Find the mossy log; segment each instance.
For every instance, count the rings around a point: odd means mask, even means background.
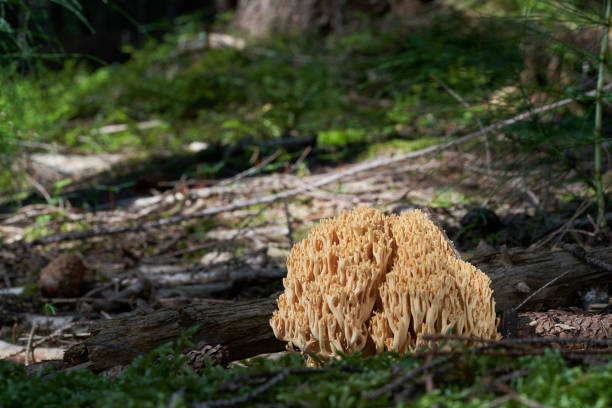
[[[263,353],[284,350],[284,343],[275,339],[268,320],[276,306],[274,298],[264,298],[244,302],[196,304],[174,309],[162,309],[151,313],[126,316],[97,323],[92,328],[92,337],[67,351],[65,360],[71,360],[77,351],[90,362],[89,368],[97,372],[113,366],[130,362],[137,354],[132,349],[147,353],[167,342],[177,339],[185,330],[199,324],[203,326],[193,338],[194,343],[204,342],[211,345],[220,344],[228,347],[230,359],[240,359]],[[569,274],[539,293],[524,307],[525,311],[544,308],[566,306],[578,288],[612,281],[611,274],[584,263],[564,250],[541,250],[535,251],[515,250],[496,252],[476,257],[470,260],[491,277],[498,312],[515,307],[531,293],[567,270],[572,270]],[[590,255],[608,263],[612,263],[612,248],[602,248],[591,251]]]

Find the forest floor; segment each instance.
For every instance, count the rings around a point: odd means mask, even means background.
[[[385,164],[406,153],[388,150],[368,161],[331,166],[308,160],[309,145],[299,157],[309,170],[298,176],[295,165],[272,171],[260,171],[267,157],[259,158],[250,168],[231,177],[215,179],[181,178],[159,182],[146,193],[114,201],[112,196],[95,211],[72,205],[68,198],[56,204],[29,204],[3,216],[0,226],[6,244],[2,251],[4,289],[0,291],[3,357],[29,364],[29,374],[51,369],[49,363],[32,364],[44,360],[66,360],[65,351],[95,336],[106,321],[137,316],[138,322],[165,310],[202,304],[203,311],[217,304],[230,311],[244,302],[277,296],[283,289],[281,280],[286,274],[285,260],[293,244],[306,237],[313,224],[359,205],[373,206],[391,214],[414,208],[427,208],[440,222],[466,259],[499,252],[499,247],[545,249],[570,238],[591,249],[606,242],[592,242],[587,204],[571,203],[542,213],[546,195],[560,195],[583,186],[551,183],[547,170],[535,165],[531,173],[518,175],[499,170],[502,160],[487,163],[472,152],[481,150],[480,142]],[[323,376],[294,389],[288,384],[268,395],[277,380],[289,375],[297,382],[304,369],[293,353],[266,353],[270,363],[234,361],[226,371],[218,372],[206,364],[228,364],[224,345],[198,345],[192,353],[157,367],[159,375],[145,374],[149,382],[162,381],[184,363],[203,376],[208,385],[198,387],[205,397],[189,397],[198,400],[221,397],[220,404],[249,405],[254,401],[286,401],[287,406],[300,406],[299,400],[314,398],[318,381],[356,382],[346,388],[318,388],[318,406],[379,406],[414,400],[426,407],[434,401],[467,400],[458,406],[478,404],[479,398],[499,398],[525,404],[536,403],[501,385],[488,389],[489,397],[464,397],[464,392],[480,386],[459,385],[454,376],[474,369],[494,381],[530,376],[529,385],[551,373],[535,370],[535,366],[559,372],[566,370],[557,356],[545,354],[531,361],[518,358],[519,367],[455,361],[450,369],[444,368],[450,356],[413,356],[431,363],[438,382],[448,375],[459,396],[441,396],[425,378],[426,395],[398,383],[400,379],[419,375],[419,366],[392,356],[380,361],[345,359],[343,375],[333,365],[322,369]],[[523,315],[541,337],[569,337],[575,332],[594,341],[608,341],[611,314],[584,315],[580,291],[588,288],[575,287],[574,295],[555,302],[557,310],[538,314],[542,306],[523,307]],[[125,398],[153,398],[139,393],[144,368],[159,361],[154,352],[150,360],[111,365],[82,398],[113,403],[106,377],[119,379]],[[607,387],[600,371],[605,367],[606,347],[591,345],[572,361],[586,368],[567,380],[578,385],[580,376],[591,376],[593,387]],[[72,389],[83,379],[54,377],[55,390]],[[513,354],[501,344],[500,359],[532,353],[542,354],[544,349],[532,348]],[[368,365],[377,377],[364,386],[359,382],[374,374],[355,374]],[[14,395],[5,393],[7,406],[23,399],[15,384]],[[342,403],[335,400],[357,392],[371,394]],[[244,390],[239,397],[228,396],[225,387]],[[7,377],[26,385],[17,374],[4,371]],[[138,350],[139,344],[126,343],[118,337],[115,342]],[[254,389],[248,376],[262,376]],[[169,390],[156,398],[174,398]],[[569,400],[570,396],[574,388],[563,389]],[[572,344],[564,353],[578,352]],[[194,383],[181,386],[193,392]],[[574,327],[562,323],[569,317]],[[393,403],[385,399],[391,390]]]
[[[530,337],[591,337],[578,352],[559,340],[557,355],[544,349],[496,343],[480,359],[419,353],[401,359],[395,354],[376,360],[344,355],[345,366],[330,363],[319,371],[305,371],[303,357],[293,352],[276,364],[277,355],[252,364],[266,373],[241,372],[245,361],[226,367],[224,344],[197,345],[207,362],[190,355],[191,368],[210,376],[204,385],[182,371],[184,338],[173,349],[163,346],[165,326],[143,351],[158,350],[127,368],[124,361],[104,373],[119,380],[100,386],[113,407],[108,387],[126,387],[124,391],[165,389],[156,399],[164,406],[178,406],[185,388],[195,402],[242,390],[245,404],[295,374],[282,388],[285,400],[302,407],[305,393],[320,392],[321,406],[376,406],[418,399],[419,406],[432,406],[446,397],[481,407],[474,390],[487,378],[495,385],[487,396],[490,406],[516,403],[543,407],[496,382],[508,382],[536,399],[539,382],[554,382],[546,376],[563,375],[564,380],[542,400],[556,401],[564,393],[604,406],[612,399],[608,368],[612,325],[609,289],[611,231],[597,227],[593,196],[590,87],[556,83],[525,98],[524,90],[514,84],[522,63],[512,32],[490,28],[491,21],[465,25],[466,15],[440,15],[420,37],[390,28],[382,34],[371,28],[323,43],[317,39],[281,40],[255,47],[213,49],[189,21],[161,43],[132,51],[132,59],[123,66],[105,66],[93,71],[69,65],[62,72],[49,74],[44,87],[27,78],[11,82],[4,102],[13,127],[27,136],[12,143],[27,148],[10,168],[0,169],[2,182],[11,181],[0,204],[0,358],[25,363],[31,376],[41,360],[60,360],[114,327],[136,321],[146,336],[147,322],[169,310],[230,311],[255,305],[269,307],[282,290],[288,253],[319,222],[362,204],[391,214],[421,207],[442,226],[464,260],[472,260],[487,274],[498,277],[496,293],[514,297],[497,299],[500,317],[547,284],[552,286],[520,310]],[[143,354],[119,332],[107,363],[123,353]],[[524,265],[535,280],[508,282],[499,278]],[[385,395],[386,382],[419,377],[417,394],[411,384]],[[17,390],[26,373],[12,367],[0,365]],[[428,372],[446,363],[433,357],[454,359],[452,369]],[[368,389],[376,397],[354,400],[350,394]],[[601,392],[582,396],[586,378]],[[299,380],[303,374],[323,374],[321,383]],[[607,195],[612,184],[612,169],[603,175]],[[435,392],[434,379],[456,388]],[[19,406],[21,395],[16,391],[8,406]],[[551,270],[535,273],[544,258]],[[507,359],[501,366],[488,358],[494,355]],[[343,385],[323,385],[327,375]],[[88,373],[78,381],[98,384]],[[142,388],[143,377],[159,384]],[[604,122],[604,151],[610,146]],[[266,314],[263,319],[268,337],[272,337]],[[606,152],[604,169],[612,168]],[[95,391],[85,401],[98,401]],[[548,104],[563,99],[563,107]],[[551,281],[536,280],[547,273]]]
[[[3,216],[0,226],[7,248],[1,253],[4,265],[2,294],[31,295],[31,302],[7,303],[2,315],[2,338],[23,346],[32,339],[40,346],[64,348],[82,339],[89,322],[129,311],[148,310],[212,300],[229,301],[271,296],[282,290],[282,277],[286,274],[285,261],[292,245],[305,238],[311,228],[321,220],[360,205],[374,206],[388,213],[398,213],[414,208],[427,208],[438,220],[466,259],[504,247],[528,247],[534,249],[553,246],[569,235],[583,245],[604,244],[592,241],[586,204],[572,203],[544,213],[545,196],[568,194],[569,190],[582,188],[581,184],[554,183],[543,168],[535,166],[531,173],[515,174],[498,168],[504,164],[501,159],[489,164],[469,151],[481,148],[477,142],[471,146],[456,146],[434,154],[425,154],[386,165],[389,160],[400,157],[404,152],[388,149],[370,161],[335,166],[316,165],[303,176],[296,175],[296,165],[258,175],[267,158],[256,159],[252,167],[229,178],[166,180],[152,187],[147,193],[112,202],[112,191],[102,209],[91,211],[72,205],[70,199],[63,199],[56,205],[31,203]],[[61,255],[67,253],[78,254],[84,262],[79,278],[73,278]],[[576,288],[575,296],[560,305],[583,307],[578,291],[586,288]],[[306,146],[297,160],[308,164],[311,146]],[[376,166],[359,172],[355,171],[371,162]],[[27,237],[32,244],[16,245]],[[331,178],[336,180],[321,185],[320,181]],[[37,325],[30,339],[26,333]],[[34,296],[42,290],[45,297]]]

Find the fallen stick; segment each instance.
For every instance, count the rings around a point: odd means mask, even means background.
[[[190,214],[171,217],[165,219],[129,226],[114,228],[95,228],[90,230],[60,234],[55,234],[33,240],[30,245],[45,245],[100,236],[133,232],[162,227],[192,219],[199,218],[261,204],[267,204],[297,195],[303,191],[305,187],[298,187],[268,196],[245,200],[230,204],[212,207]],[[516,123],[530,118],[538,114],[552,110],[571,103],[574,99],[568,98],[523,113],[503,121],[495,123],[484,128],[453,140],[391,158],[384,157],[368,161],[343,171],[331,174],[316,181],[310,185],[314,188],[329,184],[355,174],[422,156],[464,143],[479,136],[483,136],[490,132],[497,131]],[[586,92],[586,96],[594,96],[596,91]],[[612,83],[606,85],[603,89],[608,90],[612,88]]]
[[[240,180],[245,177],[247,177],[254,174],[265,166],[273,161],[281,155],[282,151],[279,149],[258,164],[237,174],[236,175],[223,180],[218,183],[217,186],[226,186]]]
[[[29,351],[29,363],[37,362],[45,360],[54,360],[61,359],[64,354],[64,350],[61,347],[53,348],[40,347],[33,350],[25,350],[27,348],[5,342],[0,339],[0,360],[10,360],[19,363],[25,363],[26,357],[26,351]]]

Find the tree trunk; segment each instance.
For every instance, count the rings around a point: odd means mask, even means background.
[[[401,18],[409,18],[415,16],[419,12],[423,5],[424,1],[422,0],[389,0],[391,8],[391,12],[397,16]]]
[[[248,35],[254,37],[261,37],[275,31],[287,34],[299,34],[307,30],[319,32],[328,32],[341,33],[345,26],[350,15],[355,12],[365,13],[370,16],[380,16],[389,11],[401,18],[410,18],[417,14],[428,0],[391,0],[376,2],[365,0],[238,0],[234,25]]]
[[[69,360],[85,346],[91,369],[97,372],[113,366],[130,362],[137,355],[125,348],[148,352],[165,343],[177,339],[183,331],[200,323],[202,327],[193,339],[194,343],[203,342],[213,345],[220,344],[228,347],[231,359],[240,359],[263,353],[284,350],[284,343],[275,339],[268,321],[276,307],[275,299],[265,298],[256,300],[226,304],[199,304],[177,309],[164,309],[143,315],[133,315],[105,321],[92,327],[92,337],[85,342],[72,347],[66,354],[65,361]],[[471,261],[491,277],[498,312],[517,306],[528,295],[567,270],[572,270],[567,276],[542,291],[527,305],[528,309],[567,306],[577,289],[612,281],[610,273],[595,268],[580,261],[571,254],[561,250],[541,250],[532,252],[517,250],[497,252],[477,257]],[[591,251],[590,255],[608,263],[612,263],[612,248],[602,248]]]
[[[315,23],[316,8],[317,0],[238,0],[237,9],[234,23],[239,29],[244,31],[249,35],[255,37],[265,36],[271,32],[276,31],[291,34],[296,34],[303,31],[307,28]]]
[[[215,9],[216,13],[221,13],[232,10],[236,7],[236,1],[234,0],[215,0]]]

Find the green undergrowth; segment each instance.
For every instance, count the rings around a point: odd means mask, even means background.
[[[513,82],[521,64],[520,51],[510,31],[494,30],[489,22],[476,22],[458,12],[435,16],[427,26],[406,27],[394,21],[372,22],[364,18],[362,23],[342,37],[325,37],[310,34],[299,37],[276,36],[266,41],[247,44],[245,49],[204,49],[185,52],[191,44],[207,41],[204,28],[195,16],[183,17],[176,22],[174,30],[161,39],[125,49],[132,57],[125,63],[93,68],[85,61],[66,61],[62,70],[32,69],[24,75],[17,66],[1,68],[0,77],[5,86],[0,94],[4,138],[14,142],[22,140],[50,143],[86,152],[136,150],[179,149],[192,140],[233,142],[249,134],[258,140],[315,132],[320,134],[321,145],[335,145],[398,137],[413,139],[439,135],[442,129],[472,127],[474,118],[431,78],[436,78],[457,91],[470,102],[481,100],[497,88]],[[128,131],[110,134],[95,133],[96,128],[115,123],[128,124]],[[157,119],[164,125],[139,130],[136,124]]]
[[[411,24],[388,17],[372,20],[365,16],[357,19],[343,35],[331,36],[307,33],[296,38],[278,34],[259,42],[247,41],[245,49],[206,48],[208,27],[197,15],[179,17],[164,37],[124,49],[131,56],[125,63],[92,66],[90,61],[65,60],[61,70],[7,64],[0,68],[0,164],[0,190],[12,183],[13,187],[28,188],[23,178],[13,177],[15,158],[23,151],[59,150],[74,153],[116,152],[153,154],[178,154],[193,140],[226,147],[250,137],[250,146],[237,155],[202,164],[186,175],[204,178],[233,174],[251,165],[248,158],[273,154],[274,149],[258,151],[260,141],[316,134],[318,147],[311,152],[307,160],[331,164],[420,149],[529,110],[540,104],[584,93],[585,58],[594,63],[587,49],[551,39],[550,22],[513,18],[484,18],[451,9],[426,15]],[[542,119],[517,124],[506,132],[517,152],[542,152],[540,163],[566,163],[571,170],[572,158],[564,158],[566,150],[592,143],[592,101],[587,98]],[[285,168],[296,161],[303,149],[285,151],[261,172]],[[491,135],[492,153],[500,157],[509,150]],[[116,123],[128,126],[118,133],[99,132],[100,128]],[[529,51],[534,49],[542,63],[531,66]],[[480,138],[469,145],[483,151]],[[545,66],[558,67],[549,72]]]
[[[200,375],[184,364],[186,359],[176,352],[188,344],[184,338],[174,347],[170,344],[162,346],[149,355],[138,357],[129,369],[113,379],[96,375],[85,370],[54,374],[40,373],[32,377],[26,376],[24,366],[0,360],[0,406],[6,408],[17,407],[138,407],[192,407],[217,406],[212,401],[236,398],[255,392],[252,396],[240,402],[240,406],[315,407],[430,407],[437,403],[442,407],[479,407],[487,405],[504,393],[485,387],[494,380],[510,373],[521,373],[504,382],[521,397],[547,406],[564,407],[608,407],[612,402],[612,364],[587,367],[569,364],[556,351],[548,350],[543,356],[512,358],[477,355],[469,350],[441,369],[433,369],[435,390],[426,394],[422,381],[407,381],[394,391],[373,397],[374,392],[423,363],[421,359],[389,353],[364,358],[359,355],[343,356],[342,360],[326,363],[319,369],[306,369],[303,358],[298,354],[287,355],[277,360],[258,358],[247,361],[245,367],[207,366]],[[284,372],[288,370],[279,382],[260,394],[254,391]],[[514,402],[505,402],[495,406],[520,406]]]

